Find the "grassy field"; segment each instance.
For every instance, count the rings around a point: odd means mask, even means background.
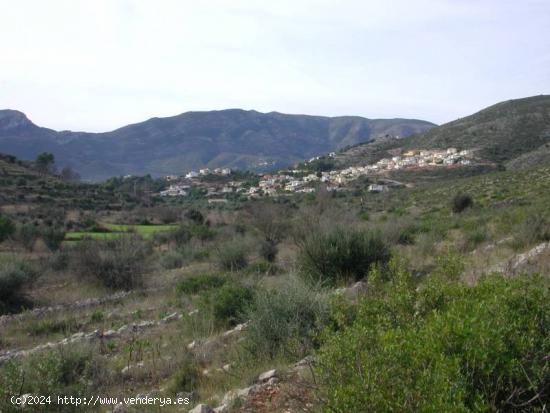
[[[111,239],[119,236],[122,234],[134,233],[142,236],[147,239],[153,237],[154,234],[160,232],[165,232],[173,230],[178,226],[173,224],[159,225],[135,225],[113,224],[105,224],[102,226],[111,232],[101,232],[81,231],[67,232],[65,240],[68,241],[78,241],[85,237],[88,237],[96,239]]]

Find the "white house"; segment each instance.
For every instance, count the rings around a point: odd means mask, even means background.
[[[176,185],[171,185],[169,188],[160,192],[160,196],[164,197],[167,196],[187,196],[187,192],[181,187]]]
[[[369,192],[375,193],[379,193],[387,190],[387,187],[384,185],[375,184],[371,184],[368,188]]]

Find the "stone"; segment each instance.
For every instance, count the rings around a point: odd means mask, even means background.
[[[269,386],[273,386],[277,384],[279,381],[280,380],[276,377],[274,377],[270,378],[267,382],[268,387]]]
[[[222,334],[223,337],[227,337],[232,336],[241,332],[247,329],[249,322],[247,322],[239,324],[232,329],[227,331]]]
[[[252,386],[245,388],[237,390],[237,397],[242,398],[246,398],[252,394],[253,394],[258,391],[258,386],[256,385],[252,385]]]
[[[213,409],[215,413],[228,413],[229,411],[229,407],[227,405],[223,404]]]
[[[110,338],[118,334],[113,330],[109,330],[103,333],[103,335],[104,338]]]
[[[258,381],[262,382],[266,382],[271,379],[277,377],[277,373],[279,373],[274,369],[267,371],[259,375],[258,380]]]
[[[178,318],[178,313],[176,312],[173,313],[168,315],[163,318],[162,319],[161,321],[165,323],[175,320]]]

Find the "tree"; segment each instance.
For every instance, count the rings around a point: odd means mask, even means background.
[[[69,166],[65,166],[62,170],[60,174],[61,179],[66,182],[76,182],[80,181],[80,175]]]
[[[289,228],[288,219],[289,221],[289,212],[287,208],[280,204],[276,204],[264,201],[260,203],[252,205],[247,211],[252,224],[261,235],[263,239],[260,245],[260,254],[268,261],[272,263],[275,259],[278,251],[277,246],[286,236]]]
[[[9,219],[5,217],[0,216],[0,243],[2,242],[12,235],[15,231],[15,227],[12,221]]]
[[[43,152],[36,157],[35,164],[38,171],[43,174],[48,174],[52,171],[55,160],[53,153]]]

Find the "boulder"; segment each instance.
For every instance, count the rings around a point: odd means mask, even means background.
[[[266,382],[273,378],[276,378],[277,376],[277,371],[274,369],[267,371],[259,375],[258,380],[258,381],[262,382]]]

